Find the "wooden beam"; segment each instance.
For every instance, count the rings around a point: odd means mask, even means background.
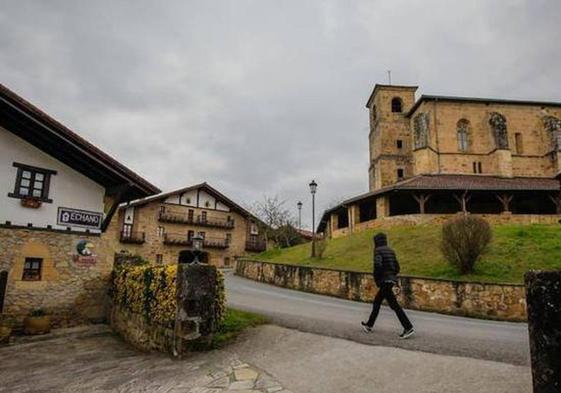
[[[510,212],[510,204],[513,198],[513,196],[512,194],[504,193],[502,194],[495,194],[498,200],[502,203],[503,207],[503,212]]]
[[[418,202],[419,206],[420,214],[425,214],[425,206],[427,201],[431,198],[432,194],[413,194],[414,199]]]
[[[124,196],[132,186],[132,184],[123,184],[119,189],[115,195],[113,203],[108,212],[101,226],[101,232],[105,232],[110,223],[112,218],[117,210],[119,205],[121,202]]]

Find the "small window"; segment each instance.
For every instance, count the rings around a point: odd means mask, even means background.
[[[188,233],[188,241],[191,241],[194,235],[194,231],[193,230],[189,230]]]
[[[185,202],[187,203],[185,204],[191,204],[191,199],[190,198],[186,198]]]
[[[482,173],[482,163],[480,162],[478,162],[478,172],[481,173]]]
[[[231,244],[232,236],[232,234],[231,233],[227,233],[226,236],[226,242],[227,244]]]
[[[400,98],[396,97],[394,97],[391,102],[391,109],[393,113],[401,113],[402,111],[402,102]]]
[[[160,206],[160,214],[165,214],[166,210],[166,207],[164,206]]]
[[[224,265],[225,267],[229,267],[230,265],[230,257],[225,257],[224,260]]]
[[[162,226],[158,226],[157,231],[157,236],[159,237],[163,237],[165,234],[165,228]]]
[[[204,223],[206,223],[207,219],[207,212],[205,211],[204,210],[201,214],[201,221]]]
[[[203,241],[205,239],[206,233],[204,232],[198,232],[198,234],[201,238],[202,236]]]
[[[188,211],[188,221],[192,222],[194,217],[194,210],[190,209]]]
[[[396,144],[398,149],[402,149],[403,147],[403,141],[401,140],[397,140]]]
[[[25,281],[41,281],[41,271],[43,259],[39,258],[25,258],[23,273],[22,280]]]
[[[209,208],[211,205],[209,201],[205,201],[205,207]]]
[[[473,173],[477,173],[477,163],[475,162],[473,162]]]
[[[400,168],[401,169],[397,169],[397,174],[398,180],[403,179],[404,175],[404,170]]]
[[[50,179],[51,175],[54,175],[58,172],[50,170],[39,168],[17,163],[13,163],[14,167],[18,168],[17,172],[15,185],[13,193],[7,195],[14,198],[35,198],[47,203],[51,203],[53,201],[48,198],[49,194]]]
[[[520,133],[515,133],[515,142],[516,154],[522,154],[523,152],[523,147],[522,134]]]
[[[163,264],[163,255],[161,254],[157,254],[156,257],[156,264],[160,265]]]

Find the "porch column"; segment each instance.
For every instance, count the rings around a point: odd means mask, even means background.
[[[413,194],[414,199],[418,202],[419,206],[420,214],[425,214],[425,206],[427,201],[431,198],[432,194]]]
[[[467,204],[471,198],[471,196],[467,190],[466,190],[461,194],[453,194],[454,198],[457,200],[460,205],[461,211],[465,214],[469,213],[468,212],[467,208]]]
[[[377,218],[381,218],[388,217],[390,212],[390,206],[389,197],[385,195],[383,195],[376,198],[376,214]]]
[[[559,192],[552,195],[548,195],[552,202],[555,204],[556,208],[556,214],[561,214],[561,192],[560,194]]]
[[[513,198],[513,194],[504,193],[502,194],[496,194],[496,196],[503,206],[503,213],[509,213],[510,211],[510,204]]]

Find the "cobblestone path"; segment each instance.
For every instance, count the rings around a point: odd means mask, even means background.
[[[45,341],[23,344],[0,348],[0,392],[20,393],[29,392],[37,393],[90,392],[211,393],[229,392],[248,393],[290,393],[266,373],[245,363],[234,354],[224,351],[215,351],[208,353],[200,353],[183,360],[174,360],[167,356],[155,353],[139,353],[109,331],[92,337],[62,337]]]

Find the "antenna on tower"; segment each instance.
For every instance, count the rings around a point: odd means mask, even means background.
[[[390,85],[392,84],[391,77],[391,70],[387,70],[388,76],[388,84]]]

